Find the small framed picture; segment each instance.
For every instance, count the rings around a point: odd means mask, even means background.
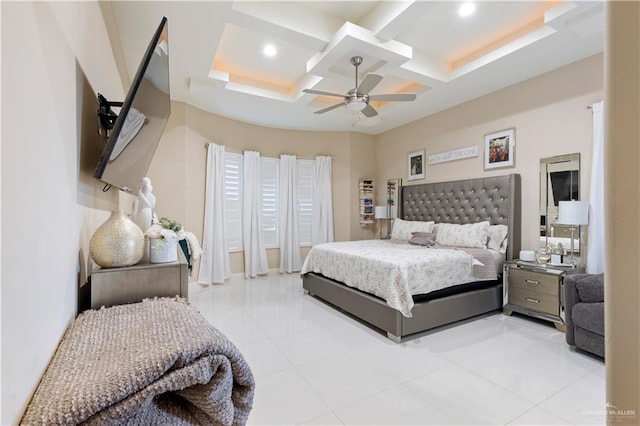
[[[408,180],[414,180],[421,179],[425,178],[425,150],[422,150],[409,153],[407,158],[408,174]]]
[[[485,135],[485,161],[484,166],[485,170],[515,166],[515,129],[512,128]]]

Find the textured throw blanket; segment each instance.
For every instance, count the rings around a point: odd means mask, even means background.
[[[22,419],[22,424],[93,424],[178,425],[182,424],[245,425],[252,406],[255,384],[250,368],[237,348],[190,305],[182,299],[163,298],[82,313],[72,324],[65,334],[36,391]]]

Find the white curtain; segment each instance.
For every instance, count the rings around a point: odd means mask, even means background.
[[[312,229],[312,245],[334,241],[333,213],[332,200],[331,157],[325,156],[317,156],[315,159],[315,182],[313,198]]]
[[[262,198],[260,164],[260,153],[252,151],[244,151],[244,158],[243,217],[242,226],[244,255],[245,263],[245,277],[255,277],[258,275],[268,273],[268,266],[266,252],[262,230]]]
[[[588,221],[588,244],[586,268],[586,273],[600,273],[604,272],[605,263],[604,230],[605,225],[604,210],[604,163],[605,159],[604,140],[604,106],[603,102],[599,102],[592,105],[593,119],[593,148],[589,203],[590,205]]]
[[[198,280],[200,284],[221,283],[231,276],[229,256],[224,228],[225,184],[225,147],[210,143],[207,148],[207,162],[205,196],[204,228],[202,253]]]
[[[301,260],[299,238],[299,219],[297,187],[298,181],[298,176],[296,156],[290,155],[281,155],[279,163],[279,222],[278,226],[279,232],[280,260],[280,273],[287,272],[301,271]]]

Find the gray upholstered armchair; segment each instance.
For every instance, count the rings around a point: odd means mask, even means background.
[[[573,274],[566,277],[564,281],[565,304],[566,338],[567,343],[581,349],[592,353],[604,358],[604,274]]]

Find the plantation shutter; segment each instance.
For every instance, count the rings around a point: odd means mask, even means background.
[[[227,239],[227,245],[230,252],[243,251],[242,226],[242,204],[243,194],[242,190],[243,186],[243,154],[225,152],[225,228]]]
[[[298,182],[299,218],[299,237],[301,246],[311,246],[312,242],[312,222],[313,200],[314,174],[314,170],[315,160],[298,160]]]

